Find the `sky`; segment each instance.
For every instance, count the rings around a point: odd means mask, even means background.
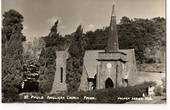
[[[32,39],[35,37],[39,37],[43,36],[48,35],[49,32],[51,27],[56,20],[59,19],[60,21],[58,29],[60,34],[64,35],[65,34],[69,34],[75,32],[76,28],[81,24],[83,27],[85,32],[92,30],[99,29],[108,26],[110,21],[111,12],[112,8],[113,0],[1,0],[2,10],[2,14],[10,9],[14,9],[20,13],[24,16],[24,23],[23,21],[24,28],[23,32],[25,36],[26,36],[28,40]],[[148,18],[161,17],[165,17],[165,0],[116,0],[116,12],[117,22],[118,24],[121,18],[121,17],[126,16],[132,19],[135,18]]]

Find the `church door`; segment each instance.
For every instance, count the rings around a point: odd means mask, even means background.
[[[105,83],[105,88],[113,88],[114,86],[113,81],[109,78],[108,78]]]

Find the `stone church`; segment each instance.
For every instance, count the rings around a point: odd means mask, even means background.
[[[116,26],[116,25],[115,4],[113,4],[111,17],[110,24],[110,31],[106,50],[88,50],[85,52],[84,61],[83,72],[81,77],[81,81],[79,89],[81,91],[85,91],[97,89],[114,88],[124,86],[122,87],[126,87],[130,85],[134,85],[136,82],[137,72],[135,54],[134,49],[119,49],[118,38]],[[66,61],[68,57],[68,53],[66,49],[65,51],[56,51],[57,58],[56,59],[56,71],[51,93],[55,93],[65,91],[67,91],[67,87],[65,82],[66,78]]]

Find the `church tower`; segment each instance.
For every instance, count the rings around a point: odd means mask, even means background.
[[[115,7],[115,3],[114,1],[112,8],[111,18],[110,23],[110,27],[108,39],[107,46],[105,52],[100,52],[98,53],[98,57],[97,62],[98,60],[97,70],[96,87],[96,89],[113,88],[120,86],[121,86],[122,82],[122,77],[124,66],[123,66],[127,61],[127,55],[124,53],[119,51],[118,36],[116,26],[116,22]]]

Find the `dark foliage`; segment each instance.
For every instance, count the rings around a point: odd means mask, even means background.
[[[40,60],[39,58],[40,67],[40,71],[39,84],[40,92],[50,92],[50,90],[51,90],[54,79],[56,68],[56,54],[55,50],[56,52],[55,48],[51,47],[46,47],[48,48],[43,49],[41,53]]]
[[[81,76],[83,71],[83,59],[85,52],[85,43],[83,39],[83,30],[81,26],[81,24],[77,29],[75,33],[74,34],[73,40],[72,41],[68,50],[69,55],[70,55],[68,59],[67,58],[66,71],[66,81],[68,92],[73,92],[78,91],[78,89],[80,85]]]
[[[22,70],[23,58],[22,54],[23,52],[23,48],[22,44],[24,40],[25,42],[25,37],[22,33],[23,26],[22,24],[23,20],[23,16],[18,12],[14,10],[9,10],[3,14],[4,19],[3,17],[2,38],[2,101],[5,102],[13,102],[17,96],[19,88],[18,87],[22,79]]]
[[[151,19],[136,19],[132,20],[127,17],[122,17],[121,21],[120,22],[117,26],[118,33],[119,39],[119,43],[120,49],[130,49],[134,48],[135,50],[136,60],[137,58],[138,63],[152,63],[157,62],[157,59],[150,56],[156,56],[156,52],[160,50],[160,52],[162,47],[165,48],[166,43],[165,38],[166,40],[166,20],[163,18],[159,18],[159,17]],[[98,50],[105,49],[106,47],[109,29],[107,26],[106,28],[100,29],[95,30],[97,31],[92,32],[90,31],[85,34],[88,40],[87,50]],[[146,52],[146,48],[150,49],[149,50],[149,52]]]
[[[43,39],[45,43],[45,47],[42,49],[41,54],[39,58],[40,69],[40,73],[39,82],[40,92],[50,92],[52,88],[52,85],[53,83],[56,70],[56,50],[63,50],[64,46],[63,44],[66,44],[64,39],[59,34],[57,31],[58,21],[59,23],[58,19],[53,26],[52,25],[51,31],[48,36],[44,37],[41,38]]]
[[[166,41],[166,20],[163,18],[158,17],[151,19],[130,19],[127,17],[122,17],[122,18],[119,24],[117,24],[117,28],[119,40],[119,48],[122,49],[135,49],[135,53],[136,57],[138,63],[152,63],[159,62],[160,58],[156,58],[157,55],[156,55],[158,51],[162,52],[165,51]],[[106,49],[109,32],[109,27],[106,27],[102,29],[96,29],[94,32],[90,31],[85,33],[83,38],[86,43],[86,45],[85,49],[88,50],[102,50]],[[58,50],[64,50],[70,46],[74,38],[74,33],[73,33],[69,35],[65,35],[65,37],[60,36],[58,33],[55,33],[53,37],[50,32],[50,34],[51,38],[45,37],[46,46],[52,46],[57,47]],[[147,50],[149,51],[147,53],[146,49]],[[160,49],[164,48],[163,49],[163,50]],[[57,36],[59,37],[54,37]],[[76,50],[78,49],[73,49]]]

